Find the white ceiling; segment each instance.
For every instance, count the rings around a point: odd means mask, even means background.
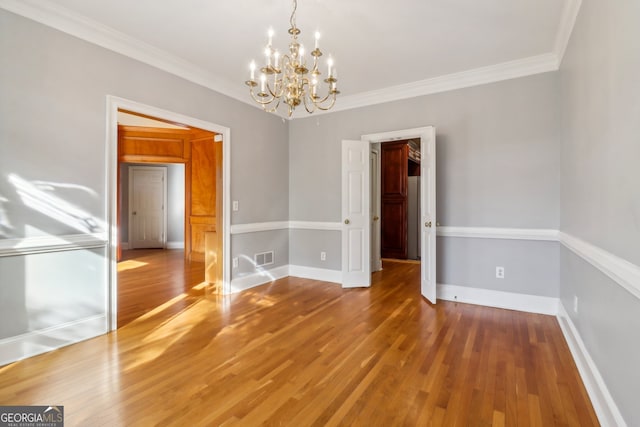
[[[322,32],[320,48],[335,59],[341,94],[335,109],[342,109],[554,70],[558,68],[580,5],[580,0],[312,0],[299,0],[297,20],[303,44],[312,47],[314,31]],[[280,51],[285,51],[289,40],[287,32],[292,5],[291,0],[241,0],[231,1],[209,0],[0,0],[0,6],[163,69],[246,102],[251,103],[245,84],[250,60],[255,58],[260,65],[268,27],[275,29],[274,44]]]

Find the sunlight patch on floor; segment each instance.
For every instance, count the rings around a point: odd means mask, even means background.
[[[117,271],[120,272],[128,270],[130,270],[148,265],[148,263],[135,260],[124,260],[126,261],[122,261],[117,264]]]
[[[199,302],[188,308],[153,330],[141,340],[143,344],[138,351],[134,360],[125,367],[125,371],[129,371],[147,363],[154,361],[160,357],[201,322],[206,319],[210,312],[209,310],[201,306],[204,301]]]

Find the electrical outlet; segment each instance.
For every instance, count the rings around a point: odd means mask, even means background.
[[[239,264],[239,260],[238,257],[234,257],[232,261],[232,264],[233,268],[238,268]]]
[[[504,279],[505,275],[505,271],[504,267],[498,266],[496,268],[496,278],[503,279]]]
[[[322,261],[326,261],[326,252],[322,251],[320,254],[320,260]]]
[[[239,209],[239,202],[236,200],[235,199],[232,203],[232,207],[233,211],[238,211]]]
[[[579,303],[578,296],[574,296],[573,307],[574,313],[578,314],[578,305]]]

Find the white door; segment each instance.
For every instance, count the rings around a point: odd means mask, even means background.
[[[130,166],[129,171],[129,249],[144,248],[164,248],[166,244],[166,211],[165,207],[167,190],[166,183],[167,167],[154,167]]]
[[[370,185],[369,176],[369,160],[370,146],[368,141],[356,141],[342,140],[342,282],[342,287],[370,287],[370,222],[369,189]]]
[[[421,139],[421,217],[422,221],[421,226],[421,294],[432,303],[436,303],[436,177],[436,158],[435,127],[427,127]]]
[[[371,149],[370,156],[370,212],[371,222],[370,220],[371,233],[370,237],[371,241],[371,273],[382,269],[380,253],[380,195],[379,191],[380,179],[379,171],[380,159],[378,149]]]

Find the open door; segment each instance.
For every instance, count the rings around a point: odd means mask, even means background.
[[[436,158],[435,127],[427,127],[421,135],[421,217],[422,221],[421,244],[421,292],[424,297],[432,303],[436,304],[436,177]]]
[[[342,234],[342,287],[369,287],[371,282],[370,259],[370,200],[369,161],[370,145],[369,141],[356,141],[342,140],[342,219],[343,223]]]

